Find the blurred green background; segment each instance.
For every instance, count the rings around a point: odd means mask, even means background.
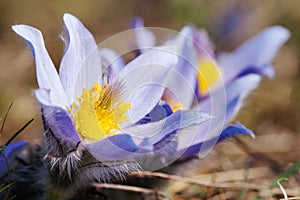
[[[245,141],[251,143],[252,147],[259,151],[261,147],[256,145],[275,147],[281,146],[283,150],[267,150],[268,156],[276,155],[273,159],[287,165],[299,160],[300,128],[300,76],[299,69],[300,27],[300,1],[296,0],[281,1],[267,0],[230,0],[220,1],[198,0],[129,0],[125,1],[109,0],[62,0],[58,1],[36,0],[12,0],[8,1],[0,0],[0,116],[4,116],[10,103],[14,102],[1,138],[2,143],[23,124],[31,118],[35,119],[34,123],[17,138],[30,138],[32,143],[39,143],[42,128],[38,109],[35,101],[31,95],[31,91],[37,88],[34,65],[31,53],[24,42],[10,29],[13,24],[27,24],[38,28],[43,32],[47,49],[57,67],[63,53],[63,46],[61,41],[58,37],[63,28],[62,19],[63,13],[68,12],[77,16],[94,35],[98,43],[112,35],[128,29],[132,18],[138,16],[143,17],[146,26],[161,27],[168,28],[179,31],[185,24],[192,23],[197,27],[207,29],[217,51],[230,51],[263,28],[272,25],[278,24],[286,27],[291,31],[292,35],[290,39],[280,51],[273,63],[276,70],[276,76],[273,80],[264,79],[261,85],[248,99],[237,119],[256,132],[259,138],[254,141]],[[283,133],[292,139],[287,141],[280,139]],[[263,143],[259,136],[271,134]],[[235,167],[244,167],[241,164]],[[229,144],[225,144],[227,149]]]

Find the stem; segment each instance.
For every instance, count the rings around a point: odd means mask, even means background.
[[[5,144],[4,144],[0,151],[1,152],[3,151],[5,147],[9,144],[23,131],[28,125],[34,121],[34,119],[29,120],[21,129],[19,129]]]

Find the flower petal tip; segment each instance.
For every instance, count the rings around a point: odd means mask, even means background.
[[[272,34],[277,34],[277,36],[281,36],[283,40],[284,39],[286,40],[291,36],[291,32],[288,29],[284,27],[279,25],[274,25],[276,26],[273,26],[266,29],[270,31],[274,33]]]
[[[255,139],[256,137],[256,135],[252,132],[250,135],[251,137]]]
[[[14,25],[12,26],[12,30],[22,37],[26,40],[28,40],[28,37],[29,39],[31,35],[37,35],[35,34],[41,35],[41,32],[37,29],[33,27],[27,25],[21,24],[19,25]]]
[[[131,28],[135,29],[136,28],[143,28],[144,27],[144,23],[142,18],[138,17],[133,18],[131,21],[131,25],[130,23]]]
[[[221,141],[225,139],[236,135],[245,134],[251,136],[253,138],[255,138],[255,135],[252,130],[251,130],[247,128],[242,124],[239,122],[235,123],[237,124],[232,124],[228,126],[222,131],[218,141],[220,142]]]
[[[79,21],[79,19],[73,15],[69,13],[65,13],[63,16],[63,20],[65,23],[69,21],[76,21],[74,20]]]

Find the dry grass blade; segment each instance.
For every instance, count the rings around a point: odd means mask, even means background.
[[[283,180],[287,181],[289,179],[285,178],[281,178],[277,180],[277,183],[282,192],[284,196],[284,199],[287,200],[289,199],[287,194],[285,190],[281,184],[280,181]]]
[[[0,131],[1,135],[3,132],[4,128],[7,117],[10,110],[13,104],[13,101],[8,108],[3,119],[2,125]]]
[[[202,181],[194,180],[196,179],[181,176],[173,175],[157,172],[144,171],[142,172],[132,172],[131,175],[140,177],[145,178],[151,178],[155,177],[160,178],[176,181],[179,181],[191,184],[194,184],[205,187],[218,188],[229,189],[234,190],[247,189],[252,190],[263,191],[267,193],[275,195],[282,194],[282,190],[278,188],[273,188],[271,189],[269,185],[261,185],[242,182],[219,183],[211,183]],[[293,196],[297,196],[298,194],[299,188],[292,188],[284,190],[288,193]]]
[[[187,183],[194,184],[206,187],[208,187],[234,189],[246,188],[247,189],[256,189],[256,190],[264,188],[266,189],[269,187],[267,186],[263,187],[256,184],[252,184],[240,182],[230,183],[213,183],[196,180],[195,179],[186,177],[173,175],[158,172],[154,172],[145,171],[141,172],[132,172],[131,175],[143,177],[141,178],[150,178],[157,177],[171,180],[180,181]]]
[[[283,186],[282,186],[280,182],[283,180],[286,181],[289,179],[282,177],[284,178],[281,178],[277,180],[277,184],[281,190],[284,197],[285,198],[279,200],[295,200],[300,199],[300,197],[291,197],[289,198],[286,191]]]
[[[153,195],[157,198],[155,199],[169,199],[167,195],[163,192],[158,190],[145,188],[133,186],[124,185],[114,184],[96,183],[93,184],[93,185],[97,190],[106,189],[122,190],[125,191],[139,193],[146,195]]]
[[[10,138],[3,146],[0,150],[0,152],[2,152],[6,146],[12,142],[26,127],[35,120],[33,119],[30,120],[24,125]]]

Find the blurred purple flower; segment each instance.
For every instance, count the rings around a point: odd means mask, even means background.
[[[18,141],[16,142],[10,143],[9,145],[5,147],[6,148],[0,146],[2,152],[0,154],[0,177],[1,177],[8,173],[8,171],[12,170],[15,166],[14,167],[15,161],[14,163],[15,157],[24,147],[28,145],[28,143],[24,141]],[[9,170],[8,168],[9,166]]]
[[[136,35],[136,47],[142,52],[148,48],[151,48],[155,46],[156,40],[156,39],[153,33],[149,30],[145,28],[144,27],[144,23],[142,19],[138,17],[135,18],[131,20],[131,28],[135,29]]]
[[[176,37],[172,38],[164,43],[167,45],[176,45],[179,57],[179,61],[168,74],[167,88],[163,97],[175,111],[179,108],[184,109],[198,109],[204,111],[215,117],[199,125],[198,133],[194,134],[184,129],[184,136],[178,138],[178,142],[177,151],[185,155],[191,155],[199,153],[199,156],[204,156],[216,143],[233,135],[242,133],[254,136],[251,130],[238,123],[234,125],[223,126],[233,120],[242,105],[244,100],[252,90],[257,87],[261,79],[261,75],[265,75],[269,77],[274,77],[274,70],[271,63],[278,50],[286,41],[290,35],[289,31],[283,27],[277,26],[266,28],[234,51],[229,53],[214,54],[213,46],[205,30],[198,30],[191,26],[185,26]],[[141,31],[143,23],[139,22],[139,31],[135,32],[138,48],[149,48],[147,39],[144,35],[145,45],[142,41],[143,36]],[[145,28],[145,30],[150,31],[149,29]]]
[[[176,155],[176,132],[203,122],[209,118],[208,114],[195,110],[186,110],[174,112],[168,112],[168,106],[160,100],[164,91],[167,74],[177,62],[177,56],[171,53],[170,47],[165,46],[153,48],[137,57],[125,66],[121,59],[116,63],[109,62],[116,57],[116,53],[108,49],[99,49],[92,35],[77,18],[69,14],[65,14],[63,18],[66,29],[64,40],[66,48],[60,66],[58,74],[45,47],[41,32],[33,27],[25,25],[19,25],[13,26],[13,30],[27,41],[35,58],[37,78],[39,89],[33,92],[41,107],[44,126],[45,148],[47,153],[45,159],[52,181],[58,187],[67,187],[74,184],[81,185],[95,180],[103,182],[122,179],[128,172],[138,170],[141,160],[163,152],[169,151],[171,155]],[[103,62],[110,63],[109,69],[103,69]],[[145,117],[150,116],[152,120],[141,123]]]

